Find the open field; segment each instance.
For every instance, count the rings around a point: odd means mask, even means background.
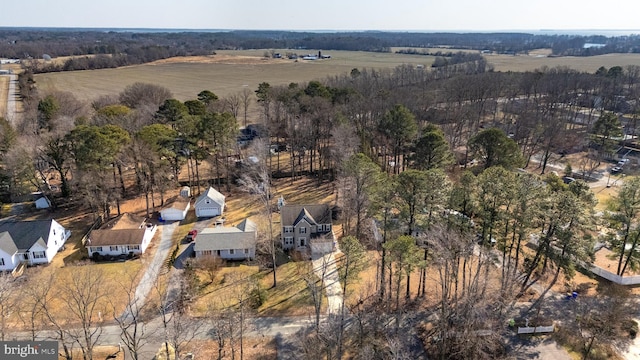
[[[219,51],[216,56],[183,57],[167,59],[148,64],[109,69],[39,74],[35,78],[40,90],[45,92],[51,90],[71,91],[80,99],[89,101],[99,96],[120,93],[126,86],[136,82],[144,82],[157,84],[169,88],[178,100],[194,99],[197,93],[204,89],[209,89],[221,97],[240,92],[245,87],[255,90],[260,82],[267,82],[273,85],[281,85],[293,82],[302,82],[347,73],[354,68],[393,68],[401,64],[421,64],[429,68],[434,58],[429,56],[348,51],[324,51],[333,58],[313,61],[262,58],[265,50]],[[612,54],[589,57],[567,57],[549,58],[544,55],[549,52],[542,49],[538,52],[534,51],[529,55],[486,55],[488,62],[494,65],[497,71],[525,71],[543,67],[567,66],[581,71],[594,72],[601,66],[609,67],[617,65],[623,66],[640,63],[640,54]],[[317,53],[317,50],[304,50],[309,53]],[[274,50],[284,53],[288,50]]]
[[[427,56],[345,51],[326,52],[333,58],[321,60],[311,61],[280,59],[266,59],[262,57],[264,50],[248,50],[246,51],[219,51],[217,55],[210,57],[192,57],[167,59],[148,64],[120,68],[41,74],[34,76],[40,91],[59,90],[72,92],[80,99],[89,101],[99,96],[119,93],[128,85],[137,82],[152,83],[167,87],[180,100],[194,99],[201,90],[208,89],[222,97],[241,92],[245,86],[252,90],[257,89],[259,83],[267,82],[273,85],[282,85],[294,82],[302,82],[350,72],[354,68],[393,68],[403,63],[430,65],[434,58]],[[304,50],[310,53],[318,53],[314,50]]]
[[[580,71],[594,73],[599,67],[603,66],[607,68],[614,66],[619,66],[636,65],[640,64],[640,54],[610,54],[588,57],[547,57],[542,53],[536,53],[532,52],[531,55],[520,55],[516,56],[508,55],[484,55],[488,62],[493,65],[496,71],[531,71],[546,66],[550,68],[561,66],[571,68]]]

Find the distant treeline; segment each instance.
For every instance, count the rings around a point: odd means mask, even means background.
[[[601,36],[554,35],[538,35],[523,33],[412,33],[390,32],[358,32],[324,33],[277,31],[181,32],[110,31],[83,29],[0,28],[0,57],[26,59],[37,59],[46,54],[52,57],[91,55],[105,55],[72,60],[64,64],[49,65],[34,69],[33,72],[91,69],[137,64],[175,56],[206,55],[222,49],[315,49],[390,52],[392,47],[428,48],[449,45],[459,49],[484,50],[498,53],[517,54],[540,48],[552,48],[554,56],[586,56],[610,53],[640,53],[640,35],[611,37]],[[590,47],[584,44],[598,44]]]
[[[460,51],[456,52],[444,52],[440,51],[434,52],[412,48],[413,49],[407,49],[397,50],[396,53],[416,55],[427,55],[436,57],[432,66],[434,68],[446,66],[451,65],[482,61],[483,59],[482,55],[479,53],[464,52]]]

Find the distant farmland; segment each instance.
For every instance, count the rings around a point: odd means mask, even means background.
[[[54,89],[73,92],[79,99],[90,101],[99,96],[119,93],[128,85],[137,82],[153,83],[169,88],[176,98],[182,100],[193,99],[200,90],[208,89],[222,97],[241,92],[244,87],[255,90],[260,82],[267,82],[273,85],[281,85],[293,82],[303,82],[348,73],[354,68],[393,68],[402,64],[423,65],[427,70],[435,59],[431,56],[343,51],[323,51],[323,54],[329,54],[333,58],[312,61],[281,59],[262,59],[265,50],[248,50],[246,51],[219,51],[217,56],[209,57],[192,57],[168,59],[149,64],[114,69],[94,70],[40,74],[35,77],[38,88],[43,92]],[[624,66],[632,64],[640,65],[640,54],[613,54],[590,57],[571,57],[549,58],[535,54],[530,56],[486,55],[488,62],[494,65],[496,71],[526,71],[546,66],[550,67],[565,66],[581,71],[593,72],[601,66],[609,67],[617,65]],[[298,50],[297,54],[317,53],[317,50]],[[276,50],[283,54],[288,50]]]
[[[273,85],[278,85],[322,79],[328,76],[348,73],[354,68],[393,68],[401,64],[424,65],[426,69],[433,63],[433,57],[429,56],[340,51],[324,51],[333,58],[312,61],[281,59],[262,59],[264,50],[246,51],[219,51],[216,56],[211,57],[175,58],[148,64],[112,69],[79,71],[41,74],[35,76],[36,83],[40,91],[44,92],[55,89],[74,93],[78,98],[89,101],[101,95],[116,94],[122,91],[126,86],[136,82],[154,83],[169,88],[178,100],[194,99],[200,90],[209,89],[221,97],[241,92],[245,86],[252,90],[257,89],[259,83],[267,82]],[[318,53],[313,50],[306,50],[297,53]]]

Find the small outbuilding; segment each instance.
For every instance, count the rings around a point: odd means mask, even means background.
[[[196,217],[211,217],[220,216],[223,214],[225,203],[225,196],[223,195],[212,187],[209,187],[201,196],[197,198],[194,205]]]
[[[42,196],[35,201],[35,205],[37,209],[46,209],[51,207],[51,203],[49,199],[45,196]]]
[[[180,198],[176,198],[167,206],[160,211],[160,215],[163,220],[168,221],[180,221],[185,219],[188,211],[190,208],[190,202],[188,199]]]
[[[180,196],[186,198],[190,198],[191,196],[191,190],[189,186],[185,186],[181,189],[180,194]]]

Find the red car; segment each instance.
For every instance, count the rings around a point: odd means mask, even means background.
[[[194,230],[189,231],[188,236],[187,234],[186,239],[189,243],[190,242],[194,240],[195,240],[198,232],[196,229],[192,229]]]

